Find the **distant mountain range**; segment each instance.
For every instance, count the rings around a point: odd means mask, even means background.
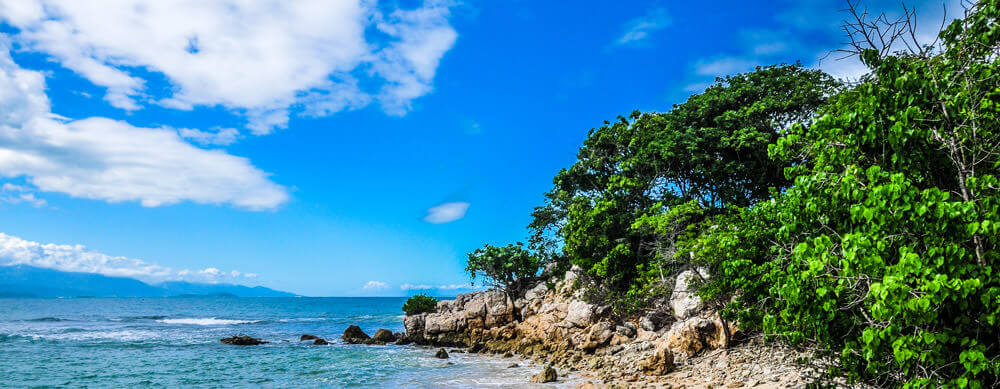
[[[230,284],[205,284],[175,281],[156,284],[150,284],[131,278],[105,276],[100,274],[68,272],[22,265],[0,266],[0,297],[170,297],[203,296],[270,297],[294,297],[294,294],[259,286],[253,287]]]

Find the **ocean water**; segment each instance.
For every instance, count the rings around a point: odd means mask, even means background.
[[[63,299],[0,299],[0,388],[41,387],[499,387],[528,387],[527,379],[542,369],[523,360],[452,352],[448,360],[433,358],[436,349],[418,346],[369,346],[344,344],[338,339],[348,325],[357,324],[370,335],[380,328],[402,332],[402,298],[270,298],[194,297],[186,298],[85,298]],[[272,343],[260,346],[235,346],[219,343],[220,338],[244,333]],[[302,333],[325,337],[331,344],[323,347],[297,341]],[[569,386],[572,380],[553,385],[533,385],[538,387]],[[514,362],[521,367],[508,368]]]

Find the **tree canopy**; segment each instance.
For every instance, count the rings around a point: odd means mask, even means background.
[[[770,196],[771,190],[780,190],[790,183],[783,175],[784,162],[769,159],[766,146],[775,142],[793,123],[808,122],[839,85],[822,71],[805,69],[799,64],[759,67],[751,72],[720,78],[715,84],[665,113],[633,113],[591,131],[579,152],[577,162],[556,175],[553,189],[546,194],[546,204],[533,212],[533,244],[554,238],[563,249],[570,262],[581,266],[614,295],[624,293],[633,288],[643,269],[656,256],[649,248],[656,235],[633,227],[636,219],[666,211],[671,206],[693,200],[714,214],[733,206],[747,206]]]

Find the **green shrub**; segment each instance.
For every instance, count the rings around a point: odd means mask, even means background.
[[[418,294],[410,297],[405,303],[402,308],[406,315],[414,315],[422,313],[432,313],[436,312],[438,299],[433,297],[422,294]]]
[[[508,294],[515,295],[540,273],[542,262],[539,258],[523,247],[522,242],[518,243],[500,247],[487,245],[469,254],[466,269],[475,283],[477,277],[483,280],[486,284],[497,287],[502,287]]]
[[[795,128],[770,148],[773,157],[793,162],[786,172],[795,184],[772,202],[761,203],[717,224],[721,226],[698,239],[699,256],[715,260],[713,281],[702,292],[723,302],[735,297],[726,314],[738,316],[744,328],[755,327],[793,343],[828,351],[839,360],[838,370],[850,379],[888,387],[995,387],[1000,385],[1000,178],[1000,82],[1000,0],[983,0],[974,5],[965,19],[954,22],[940,35],[944,44],[934,50],[885,56],[872,49],[860,53],[874,74],[844,94],[812,126]]]
[[[673,258],[661,256],[659,243],[662,238],[653,221],[636,227],[636,220],[666,214],[671,207],[692,202],[704,210],[705,215],[724,213],[730,207],[745,207],[770,198],[772,188],[782,189],[792,183],[782,174],[786,163],[768,158],[767,145],[773,143],[792,122],[808,122],[839,85],[833,78],[819,70],[806,69],[799,64],[759,67],[751,72],[721,78],[713,85],[667,112],[633,113],[590,131],[572,166],[559,172],[553,181],[553,187],[546,195],[546,204],[535,209],[531,226],[533,242],[547,236],[557,236],[561,244],[550,245],[561,249],[572,264],[580,266],[588,275],[588,287],[602,289],[595,294],[620,312],[627,312],[645,301],[651,275],[658,279],[671,273]]]

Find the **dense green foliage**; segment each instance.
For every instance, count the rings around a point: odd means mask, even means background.
[[[980,1],[964,20],[954,22],[942,34],[943,47],[884,57],[872,49],[861,54],[873,75],[845,93],[811,126],[798,126],[770,148],[775,159],[794,162],[785,172],[795,184],[775,200],[714,221],[719,227],[686,244],[714,267],[715,282],[704,290],[707,296],[733,301],[727,309],[746,327],[755,327],[790,342],[815,344],[840,356],[840,368],[848,377],[890,386],[985,387],[1000,385],[1000,250],[1000,212],[1000,149],[1000,69],[997,62],[1000,45],[1000,0]]]
[[[752,72],[719,79],[716,84],[666,113],[635,113],[591,131],[573,166],[560,172],[554,179],[554,188],[546,194],[547,203],[534,211],[532,243],[556,238],[571,263],[581,266],[607,293],[605,299],[616,306],[635,301],[648,289],[644,278],[649,269],[663,270],[661,264],[655,264],[660,238],[650,229],[634,225],[637,220],[668,211],[670,206],[693,201],[706,208],[705,214],[716,214],[731,206],[747,206],[768,197],[772,188],[784,188],[790,183],[781,173],[786,164],[768,159],[767,149],[791,123],[808,121],[837,85],[827,74],[795,65],[761,67]]]
[[[431,313],[436,312],[438,299],[433,297],[422,294],[416,294],[418,295],[411,296],[404,304],[402,308],[406,315],[413,315],[423,313]]]
[[[792,65],[770,66],[726,78],[665,113],[635,113],[591,131],[572,166],[558,173],[544,205],[534,210],[530,241],[536,256],[573,263],[584,269],[602,301],[625,313],[651,301],[650,297],[668,290],[671,277],[684,266],[700,266],[709,270],[711,279],[701,287],[701,295],[746,331],[760,331],[775,339],[816,350],[832,365],[830,372],[855,381],[891,387],[1000,387],[1000,108],[1000,0],[982,0],[970,6],[964,18],[947,25],[934,46],[911,44],[906,52],[892,52],[892,41],[907,33],[908,24],[897,24],[875,33],[864,19],[844,30],[864,34],[888,34],[889,45],[875,46],[886,35],[854,40],[854,50],[872,71],[857,84],[843,88],[824,73]],[[508,260],[485,252],[470,256],[470,261]],[[880,17],[873,23],[891,23]]]
[[[499,286],[509,293],[515,294],[523,288],[526,282],[531,280],[538,275],[543,263],[538,257],[523,247],[523,243],[518,243],[500,247],[487,244],[482,248],[476,250],[468,255],[466,271],[470,273],[473,283],[477,277],[492,286]]]

